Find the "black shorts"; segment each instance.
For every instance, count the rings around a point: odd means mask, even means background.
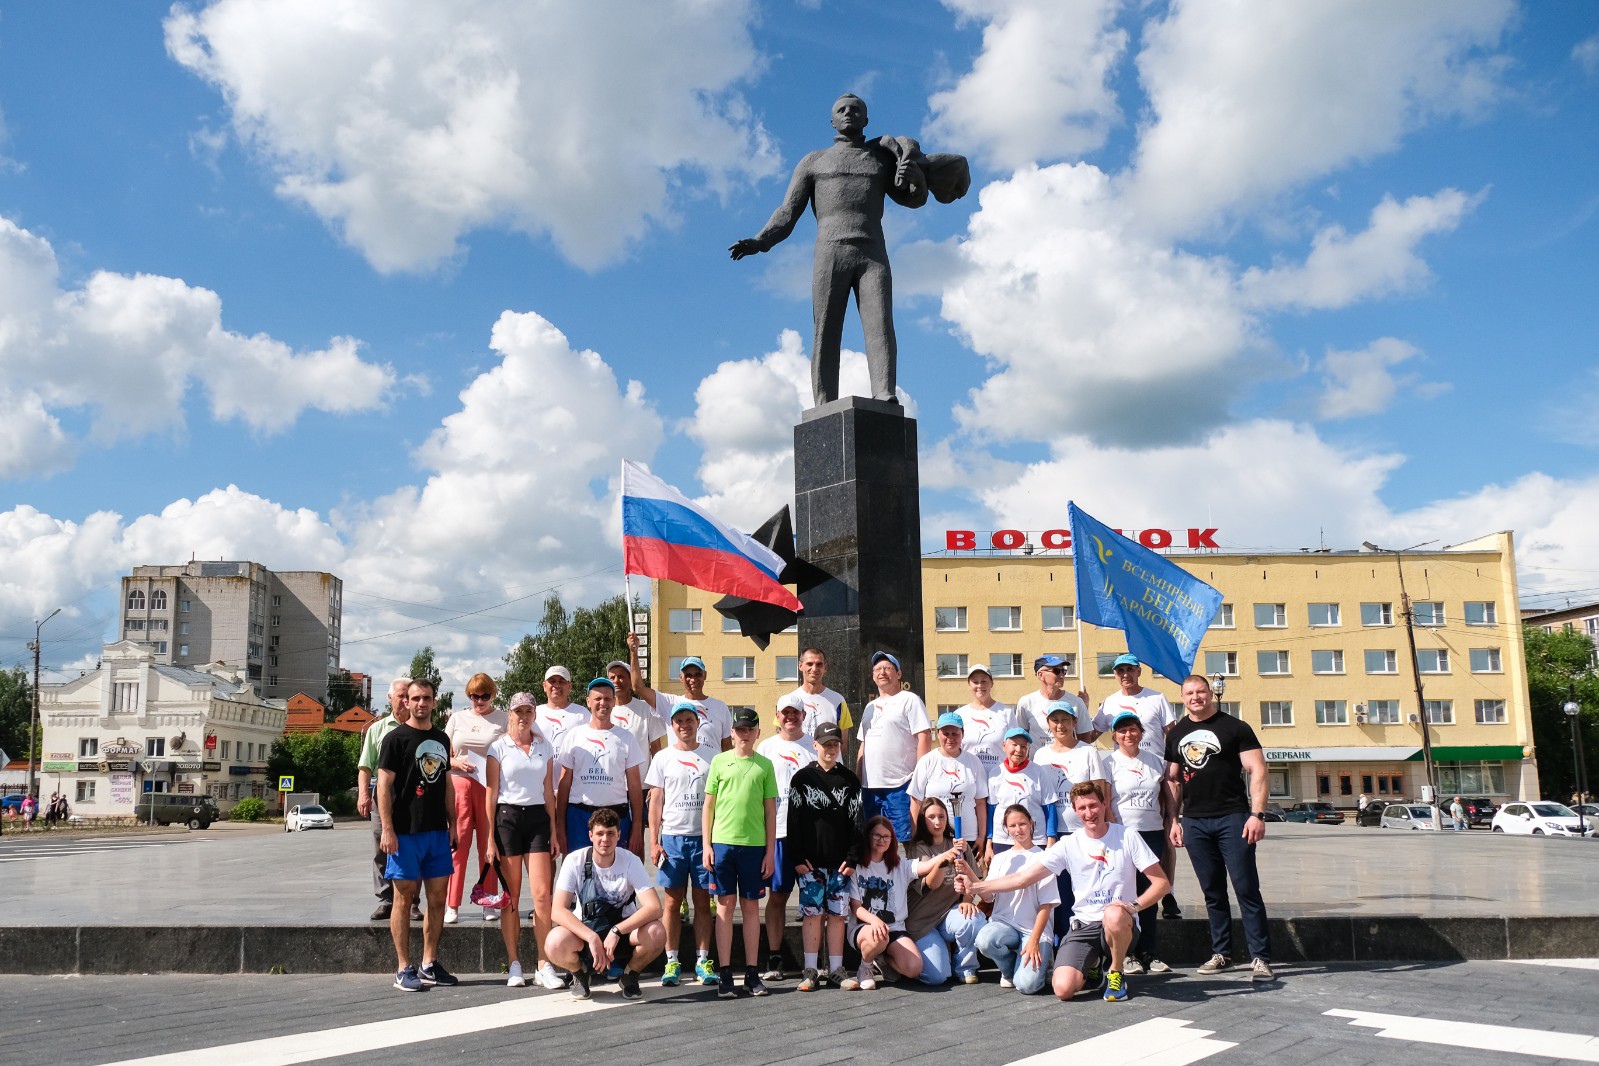
[[[1102,922],[1081,923],[1076,921],[1059,944],[1054,965],[1058,968],[1071,968],[1085,973],[1089,970],[1103,965],[1108,955],[1108,947],[1104,938]]]
[[[551,849],[551,823],[548,810],[544,805],[520,806],[502,803],[497,806],[494,831],[498,853],[508,857],[537,853],[549,853]]]
[[[891,946],[895,941],[903,940],[915,943],[909,933],[903,930],[891,930],[889,932],[888,946]],[[860,933],[868,927],[864,923],[857,927],[852,937],[855,948],[860,949],[859,939]]]

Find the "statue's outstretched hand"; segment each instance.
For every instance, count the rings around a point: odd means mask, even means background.
[[[768,250],[766,243],[757,238],[747,238],[736,241],[729,249],[732,260],[738,260],[751,255],[761,253]]]

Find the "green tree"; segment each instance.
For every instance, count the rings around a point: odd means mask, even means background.
[[[442,676],[435,663],[432,646],[426,646],[414,655],[408,673],[412,678],[429,678],[434,684],[436,689],[442,685]],[[449,716],[453,703],[453,693],[439,692],[432,723],[439,726]]]
[[[352,707],[365,707],[368,701],[362,687],[356,684],[348,670],[340,670],[329,675],[325,704],[330,720]]]
[[[32,688],[28,674],[21,666],[0,673],[0,748],[16,759],[25,759],[29,750],[29,738],[32,709]],[[35,757],[42,746],[42,727],[38,732],[34,752]]]
[[[287,733],[274,742],[267,761],[268,776],[273,779],[283,775],[294,775],[296,791],[318,793],[326,804],[337,813],[345,813],[341,808],[349,805],[334,797],[344,796],[355,783],[357,754],[349,739],[356,736],[326,727],[316,733]]]
[[[628,608],[622,596],[614,596],[591,608],[579,608],[569,615],[557,594],[545,599],[543,615],[536,633],[525,635],[503,658],[508,668],[498,681],[502,706],[514,692],[528,691],[541,698],[543,674],[551,665],[566,665],[571,671],[578,688],[577,699],[586,680],[602,675],[608,661],[627,658],[625,640],[628,629]]]
[[[1595,791],[1595,774],[1599,769],[1599,675],[1594,668],[1595,646],[1586,634],[1568,629],[1550,633],[1534,626],[1525,626],[1524,631],[1530,705],[1540,785],[1544,798],[1568,801],[1577,788],[1570,722],[1563,709],[1573,692],[1582,709],[1579,720],[1589,791]]]

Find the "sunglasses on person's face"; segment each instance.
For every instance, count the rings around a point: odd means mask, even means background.
[[[487,694],[469,694],[469,699],[474,702],[483,701],[488,701],[493,698]]]

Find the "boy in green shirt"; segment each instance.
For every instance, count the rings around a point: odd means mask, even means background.
[[[755,997],[768,995],[757,964],[761,927],[760,902],[774,866],[778,790],[773,764],[754,750],[760,733],[759,715],[752,709],[741,709],[733,715],[733,748],[713,757],[705,785],[705,800],[702,812],[703,841],[708,842],[703,861],[714,877],[713,892],[717,893],[716,938],[719,967],[719,998],[736,998],[731,969],[733,898],[739,896],[743,923],[746,991]]]

